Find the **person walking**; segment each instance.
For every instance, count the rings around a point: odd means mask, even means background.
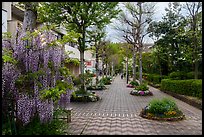
[[[121,79],[123,79],[123,74],[121,74]]]

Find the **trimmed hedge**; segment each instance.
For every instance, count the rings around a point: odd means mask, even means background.
[[[196,80],[192,79],[188,80],[177,80],[163,79],[161,82],[161,90],[166,91],[174,92],[175,93],[185,95],[201,98],[202,98],[202,80]]]
[[[187,79],[194,79],[194,72],[188,72],[186,75]],[[198,72],[198,79],[202,79],[202,73],[200,72]]]
[[[194,91],[193,94],[193,96],[197,97],[202,98],[202,80],[194,80],[191,85],[191,89],[189,90]]]
[[[153,83],[153,84],[157,84],[161,83],[161,76],[156,74],[151,74],[147,75],[147,81],[149,81]]]
[[[179,80],[190,79],[194,79],[194,72],[189,72],[180,71],[176,72],[173,72],[169,74],[170,79],[175,80]],[[202,79],[202,73],[200,72],[198,72],[198,79]]]
[[[167,76],[161,76],[157,74],[149,74],[146,76],[146,80],[153,83],[154,84],[160,84],[162,79],[166,79],[169,77]]]
[[[169,75],[170,79],[175,80],[182,80],[187,79],[186,72],[180,71],[176,72],[171,72]]]

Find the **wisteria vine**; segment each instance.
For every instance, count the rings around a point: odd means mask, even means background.
[[[2,71],[2,102],[4,102],[1,107],[8,108],[9,104],[8,98],[12,95],[13,99],[15,100],[16,106],[15,108],[17,113],[15,114],[18,119],[25,125],[30,122],[33,117],[37,114],[39,117],[41,122],[47,122],[52,120],[55,103],[52,97],[48,97],[44,99],[41,98],[41,91],[48,90],[57,86],[57,81],[66,81],[66,83],[72,85],[72,79],[68,76],[64,76],[59,73],[59,69],[63,66],[63,60],[65,59],[64,50],[61,45],[56,43],[57,38],[52,34],[51,30],[36,30],[32,33],[23,33],[17,28],[16,38],[8,40],[2,39],[2,56],[3,60]],[[72,91],[71,86],[66,89],[65,93],[61,94],[57,104],[61,107],[64,108],[68,107],[70,102],[70,95]],[[4,108],[3,113],[7,114],[9,110]],[[9,54],[7,53],[9,50]]]

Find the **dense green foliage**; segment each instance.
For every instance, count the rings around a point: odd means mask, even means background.
[[[196,72],[189,72],[187,73],[186,74],[186,78],[189,79],[194,79],[194,75],[196,75],[194,73]],[[202,72],[199,72],[198,75],[198,79],[202,79]]]
[[[79,89],[79,90],[72,92],[71,97],[71,101],[75,101],[86,102],[91,102],[89,101],[93,102],[98,101],[100,99],[98,95],[92,92],[84,92],[83,90]]]
[[[152,82],[154,84],[159,84],[160,83],[162,78],[161,77],[160,75],[154,74],[148,74],[146,80]]]
[[[105,84],[106,85],[110,85],[111,83],[111,77],[103,77],[105,78],[101,78],[100,81],[101,82]]]
[[[99,83],[95,85],[91,85],[87,87],[87,90],[101,90],[106,89],[105,85],[104,85],[103,81],[99,81],[101,82],[97,82]]]
[[[78,59],[72,58],[67,58],[69,59],[65,59],[65,63],[69,63],[67,64],[71,63],[77,66],[79,66],[80,63]]]
[[[142,70],[143,68],[143,73],[148,73],[153,74],[151,73],[160,74],[160,68],[159,64],[157,60],[157,56],[155,52],[154,51],[152,52],[146,52],[142,53],[142,62],[143,66]],[[138,58],[136,62],[138,62],[137,64],[139,65],[139,60]],[[139,54],[136,55],[139,56]]]
[[[145,91],[149,89],[150,88],[146,86],[148,85],[144,83],[142,84],[141,84],[137,87],[134,89],[138,90]]]
[[[136,81],[132,81],[128,84],[130,84],[134,86],[139,86],[139,83]]]
[[[84,52],[87,48],[88,42],[93,42],[91,37],[94,36],[90,34],[96,33],[93,30],[94,26],[100,29],[104,27],[108,24],[111,23],[111,19],[116,17],[117,15],[120,11],[117,7],[118,2],[41,2],[41,6],[38,9],[38,10],[40,14],[39,20],[47,22],[56,24],[59,26],[61,25],[65,27],[68,31],[72,30],[80,34],[82,36],[81,37],[77,39],[78,48],[80,52],[80,70],[82,74],[80,78],[82,83],[80,88],[84,89],[85,88],[85,84],[83,76],[84,72]]]
[[[155,41],[154,47],[155,63],[159,65],[159,72],[163,75],[169,75],[169,73],[176,71],[183,71],[187,72],[194,71],[196,72],[194,78],[196,78],[198,71],[201,71],[202,61],[202,53],[201,55],[202,50],[201,45],[202,30],[200,24],[202,21],[202,13],[201,5],[203,4],[198,2],[194,3],[186,2],[192,6],[187,10],[188,15],[195,14],[192,16],[184,16],[180,10],[185,6],[181,5],[177,2],[169,3],[169,7],[165,9],[166,13],[163,17],[161,21],[156,21],[152,22],[149,28],[150,35]],[[189,13],[189,9],[192,11]],[[151,72],[146,72],[149,73]]]
[[[159,99],[154,99],[150,101],[148,105],[149,107],[148,111],[149,113],[158,114],[164,114],[166,112],[170,111],[174,111],[178,110],[178,108],[174,100],[173,100],[169,98],[162,98],[161,100]]]
[[[173,72],[169,74],[170,79],[177,80],[182,80],[186,79],[186,72],[180,71],[176,72]]]
[[[175,80],[179,80],[190,79],[194,79],[194,73],[196,72],[189,72],[179,71],[177,72],[173,72],[169,74],[169,78]],[[202,74],[200,71],[198,74],[198,79],[202,79]]]
[[[177,80],[163,79],[161,82],[161,90],[166,91],[168,91],[184,95],[192,96],[200,98],[202,98],[202,80],[193,80],[195,79],[187,80]]]

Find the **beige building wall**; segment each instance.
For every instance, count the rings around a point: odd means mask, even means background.
[[[10,26],[10,23],[8,22],[12,21],[12,5],[18,3],[16,2],[2,2],[2,32],[8,32],[13,30],[9,30]]]
[[[12,18],[12,20],[8,21],[8,29],[7,29],[9,33],[10,31],[12,35],[15,36],[17,28],[17,27],[21,27],[22,26],[22,22],[16,19],[17,18]]]
[[[11,14],[11,6],[12,2],[2,2],[2,9],[6,10],[7,12],[7,20],[11,20],[12,19]]]

